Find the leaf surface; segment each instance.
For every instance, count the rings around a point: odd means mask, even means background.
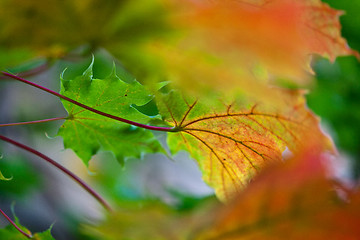
[[[286,147],[295,153],[302,145],[306,133],[310,132],[327,144],[331,149],[329,141],[320,131],[317,118],[307,109],[304,103],[303,93],[299,91],[289,91],[277,89],[270,90],[282,96],[282,101],[275,104],[257,101],[246,97],[240,98],[233,102],[228,103],[218,100],[213,103],[197,101],[183,96],[178,92],[173,91],[164,96],[158,107],[163,118],[180,130],[176,133],[168,133],[168,143],[173,153],[182,150],[189,151],[192,157],[197,160],[203,173],[203,178],[210,186],[214,188],[218,197],[223,200],[229,200],[237,192],[243,189],[260,170],[271,163],[282,161],[282,154]]]
[[[268,0],[212,1],[191,1],[181,2],[178,6],[169,0],[117,1],[113,0],[102,3],[92,0],[85,0],[80,3],[72,1],[34,1],[17,0],[11,1],[5,0],[0,3],[0,44],[11,50],[21,47],[49,57],[58,58],[81,46],[88,44],[91,49],[102,47],[106,48],[122,62],[124,66],[139,78],[151,80],[171,76],[183,86],[192,86],[193,81],[202,82],[197,89],[201,89],[209,82],[216,88],[227,86],[227,92],[234,88],[234,83],[243,84],[242,79],[258,81],[259,75],[267,80],[283,78],[301,83],[309,81],[309,77],[304,70],[309,68],[309,55],[314,53],[326,56],[333,60],[337,56],[357,53],[349,48],[340,33],[340,25],[338,19],[341,12],[333,9],[319,0],[296,1],[292,0]],[[228,72],[229,65],[237,70],[223,75],[221,83],[217,76],[219,72]],[[185,71],[190,64],[196,66],[191,75]]]
[[[301,84],[308,83],[311,79],[310,56],[318,54],[334,60],[337,56],[352,55],[360,56],[357,52],[349,48],[344,38],[342,38],[339,17],[343,12],[331,8],[319,0],[308,0],[302,1],[286,0],[252,1],[239,1],[188,1],[190,3],[176,23],[187,30],[185,37],[174,47],[164,50],[162,57],[167,59],[166,65],[171,71],[173,79],[185,89],[197,87],[199,91],[204,88],[211,88],[221,89],[228,94],[235,89],[245,89],[251,91],[259,86],[251,86],[251,82],[282,81]],[[192,67],[190,72],[186,64],[189,62]],[[153,51],[161,52],[157,49]]]
[[[184,217],[182,214],[176,213],[169,207],[154,203],[148,204],[140,203],[141,207],[128,207],[125,209],[118,211],[112,215],[103,223],[96,227],[86,226],[85,229],[86,234],[98,238],[96,239],[121,240],[135,239],[142,240],[142,239],[163,240],[167,239],[178,240],[189,239],[187,235],[188,233],[189,217]],[[190,222],[194,223],[196,222],[192,221]]]
[[[316,240],[329,239],[357,239],[360,233],[358,226],[360,219],[360,195],[358,190],[349,190],[340,184],[334,185],[334,182],[328,179],[325,164],[329,156],[322,155],[322,147],[313,139],[308,141],[309,145],[303,149],[295,156],[289,159],[283,164],[278,164],[270,167],[264,171],[243,191],[227,204],[219,204],[219,202],[204,202],[200,207],[188,212],[176,212],[172,209],[154,204],[146,204],[142,203],[140,208],[128,207],[110,216],[104,223],[94,227],[87,226],[85,229],[88,234],[103,239],[182,239],[206,240],[271,239],[312,239]]]
[[[358,226],[360,221],[359,190],[351,191],[346,190],[347,194],[346,200],[337,194],[331,182],[326,176],[326,172],[323,165],[328,159],[317,149],[318,145],[316,143],[310,147],[305,149],[298,155],[284,164],[269,169],[258,177],[248,188],[225,207],[219,206],[218,210],[214,210],[212,217],[207,216],[208,220],[202,227],[198,235],[193,239],[202,240],[218,239],[220,240],[239,239],[320,239],[357,239],[360,233]],[[339,185],[338,191],[342,192],[345,188]]]
[[[25,240],[29,239],[19,232],[13,225],[10,224],[4,228],[0,228],[0,233],[1,239],[12,240]],[[36,233],[35,233],[31,239],[38,240],[54,240],[54,239],[51,234],[51,230],[52,226],[47,230],[42,232]],[[27,234],[31,234],[31,232],[25,227],[20,224],[19,220],[15,215],[15,222],[17,226]]]
[[[340,16],[344,14],[344,12],[331,8],[328,4],[324,3],[320,0],[307,0],[302,2],[303,6],[306,10],[304,11],[302,24],[305,29],[304,32],[304,38],[308,41],[309,47],[309,52],[318,54],[326,57],[333,61],[339,56],[350,55],[354,55],[359,58],[359,53],[348,46],[347,42],[341,35],[341,25],[339,19]]]
[[[129,157],[141,157],[142,153],[162,151],[160,145],[151,132],[117,121],[107,118],[84,109],[68,102],[63,101],[63,105],[69,114],[68,118],[60,128],[58,134],[63,137],[65,148],[70,148],[87,164],[91,157],[100,150],[110,151],[114,154],[118,161],[123,162],[124,158]],[[108,77],[104,79],[93,79],[92,74],[92,63],[89,68],[85,71],[83,75],[71,80],[62,79],[62,84],[60,93],[83,104],[104,112],[110,114],[142,123],[146,123],[154,118],[152,118],[139,112],[134,106],[141,106],[147,104],[153,97],[141,84],[132,79],[132,82],[126,83],[118,78],[114,72]]]

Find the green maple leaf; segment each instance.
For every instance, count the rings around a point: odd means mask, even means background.
[[[306,108],[302,91],[290,91],[271,88],[272,93],[268,92],[266,94],[280,97],[276,100],[268,102],[260,99],[252,99],[246,96],[229,103],[225,101],[215,100],[211,102],[207,101],[198,101],[194,98],[183,96],[178,92],[172,91],[165,95],[159,97],[158,106],[161,116],[179,131],[175,133],[169,133],[168,142],[171,152],[175,153],[180,150],[187,150],[199,164],[205,182],[215,189],[216,195],[222,200],[230,200],[235,193],[239,192],[266,166],[272,163],[282,161],[282,153],[287,147],[294,153],[300,149],[310,135],[314,139],[318,139],[326,148],[331,149],[332,145],[320,130],[317,117]]]
[[[5,228],[1,229],[0,230],[0,236],[3,238],[1,239],[12,240],[27,240],[28,238],[23,235],[11,225],[10,225]],[[35,233],[32,239],[39,240],[52,240],[54,239],[51,234],[51,229],[50,229],[40,233]],[[25,229],[26,232],[30,232],[24,227],[20,226],[23,231]],[[18,226],[20,225],[18,224],[17,224]]]
[[[0,233],[1,239],[12,240],[25,240],[30,239],[26,237],[16,229],[13,225],[10,224],[4,228],[0,229]],[[31,239],[38,240],[52,240],[54,239],[51,234],[52,225],[48,230],[34,234]],[[17,216],[14,214],[14,222],[20,229],[26,233],[31,235],[31,233],[25,226],[21,225],[19,220]],[[12,211],[14,212],[13,208]]]
[[[139,158],[144,153],[156,152],[161,151],[161,146],[150,131],[132,126],[94,113],[68,102],[63,101],[63,104],[69,115],[67,119],[60,128],[58,134],[63,137],[65,148],[71,148],[84,162],[87,165],[92,156],[96,154],[99,150],[111,151],[119,162],[123,163],[124,159],[128,157],[134,157]],[[124,118],[141,123],[146,123],[153,119],[153,118],[139,112],[135,107],[144,105],[151,101],[153,97],[149,91],[137,81],[128,79],[128,83],[124,82],[116,75],[115,70],[106,79],[93,79],[92,72],[92,68],[93,62],[88,69],[80,76],[72,80],[61,79],[61,89],[60,93],[83,104],[103,112]]]

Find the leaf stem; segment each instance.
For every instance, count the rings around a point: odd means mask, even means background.
[[[31,237],[32,239],[32,235],[30,234],[25,233],[25,232],[16,225],[16,223],[9,218],[1,208],[0,211],[0,212],[9,222],[11,224],[22,234],[26,237],[30,239]]]
[[[2,71],[1,73],[6,76],[37,88],[49,93],[62,99],[78,106],[83,108],[100,115],[119,121],[133,125],[139,127],[146,129],[157,131],[172,132],[178,131],[178,129],[177,128],[169,127],[162,127],[152,126],[135,122],[133,121],[122,118],[103,112],[90,107],[74,100],[56,92],[44,87],[29,81],[22,78],[9,73],[5,72]]]
[[[53,118],[38,120],[25,122],[9,123],[4,124],[0,124],[0,127],[14,126],[21,125],[25,125],[41,123],[55,121],[59,120],[63,120],[67,118],[68,117],[55,117],[57,118]]]
[[[0,139],[14,145],[27,151],[33,154],[38,156],[57,168],[67,175],[75,181],[80,185],[90,194],[96,199],[97,199],[102,206],[109,211],[112,212],[112,210],[109,204],[93,189],[89,186],[82,180],[73,173],[55,161],[45,155],[34,149],[30,147],[13,140],[2,135],[0,135]]]

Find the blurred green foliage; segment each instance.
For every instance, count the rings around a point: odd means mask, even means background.
[[[5,0],[0,2],[0,69],[9,69],[35,56],[44,56],[51,61],[65,56],[68,60],[79,57],[79,52],[71,52],[81,47],[80,55],[86,56],[100,48],[104,48],[110,51],[131,72],[139,78],[144,79],[150,77],[159,71],[154,71],[157,62],[146,50],[148,44],[155,42],[160,38],[167,37],[171,31],[171,27],[167,16],[167,12],[163,0],[141,0],[137,1],[125,0],[118,1],[114,0],[103,1],[93,0],[76,1],[66,0],[62,1],[56,0],[47,1]]]
[[[358,176],[360,172],[360,124],[359,126],[360,118],[360,63],[353,57],[342,57],[337,59],[334,63],[330,63],[328,60],[322,59],[315,61],[314,68],[316,75],[316,80],[315,85],[307,97],[309,107],[318,115],[322,117],[324,122],[328,123],[335,133],[334,140],[339,149],[350,153],[354,159],[354,173]]]
[[[10,197],[14,197],[14,195],[20,196],[24,196],[26,194],[30,191],[39,187],[41,182],[41,178],[34,167],[29,164],[25,158],[20,156],[9,156],[9,154],[3,153],[7,156],[3,157],[6,159],[0,159],[0,167],[1,171],[6,178],[12,177],[11,181],[0,181],[0,194],[3,198]]]

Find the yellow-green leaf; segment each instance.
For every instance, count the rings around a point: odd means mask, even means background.
[[[174,125],[180,132],[168,134],[168,143],[173,153],[180,150],[189,151],[192,157],[198,162],[203,174],[203,179],[214,188],[218,197],[223,200],[229,200],[236,193],[243,189],[260,170],[272,163],[281,161],[283,152],[286,148],[295,153],[307,139],[303,137],[310,133],[326,143],[331,148],[329,141],[320,130],[318,120],[306,107],[302,91],[290,91],[271,88],[267,94],[277,94],[283,97],[275,104],[268,102],[263,102],[244,96],[232,102],[224,102],[220,100],[212,102],[203,102],[184,96],[177,92],[171,92],[163,97],[159,104],[159,109],[165,121]]]

